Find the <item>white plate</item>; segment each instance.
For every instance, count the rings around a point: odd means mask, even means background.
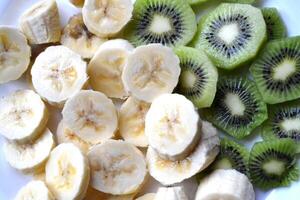
[[[31,179],[31,177],[23,175],[10,167],[5,160],[3,156],[2,150],[0,150],[0,200],[8,200],[13,199],[18,189]],[[288,29],[289,36],[300,35],[300,15],[299,11],[300,5],[300,0],[261,0],[261,5],[271,7],[275,7],[279,10]],[[10,25],[17,26],[19,17],[23,11],[39,0],[0,0],[0,25]],[[300,181],[287,188],[279,188],[268,192],[256,191],[257,200],[300,200]],[[62,25],[66,24],[69,17],[80,10],[72,6],[65,0],[57,0],[58,5],[60,10],[61,22]],[[19,89],[28,87],[25,80],[24,76],[19,80],[10,82],[6,84],[0,85],[0,96],[3,96],[16,90]],[[51,108],[51,118],[48,124],[48,126],[54,134],[55,133],[57,121],[61,118],[59,111],[57,109]],[[196,183],[194,179],[191,179],[182,183],[184,186],[187,194],[189,195],[190,199],[194,199],[194,194],[196,190]],[[143,192],[155,191],[160,184],[151,179]],[[198,6],[197,10],[205,9],[213,6],[210,5],[206,5],[202,6]],[[0,140],[0,146],[2,146],[2,137]],[[253,142],[249,142],[250,146]]]

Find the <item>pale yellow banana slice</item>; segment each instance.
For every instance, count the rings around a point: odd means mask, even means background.
[[[202,122],[202,133],[200,141],[195,148],[193,152],[184,159],[179,161],[173,161],[161,158],[157,152],[153,148],[149,147],[148,149],[146,159],[147,157],[148,168],[151,176],[158,181],[164,185],[170,185],[181,182],[186,179],[191,177],[204,169],[210,164],[212,163],[219,152],[219,143],[220,143],[217,131],[211,124],[207,122]]]
[[[184,191],[183,187],[179,186],[175,187],[160,187],[157,192],[155,196],[154,200],[188,200],[187,196]]]
[[[107,41],[107,39],[101,38],[89,32],[84,24],[81,14],[77,14],[70,18],[70,19],[68,23],[63,30],[61,40],[61,44],[69,48],[80,55],[84,58],[92,58],[92,57],[99,47],[103,42]]]
[[[171,93],[177,84],[180,73],[179,59],[174,53],[171,48],[164,46],[161,44],[147,44],[149,45],[138,46],[128,57],[128,59],[123,71],[122,76],[123,83],[126,89],[130,94],[138,99],[151,103],[155,98],[162,94],[167,93]]]
[[[83,19],[85,24],[89,30],[91,32],[101,37],[106,37],[115,35],[128,23],[132,16],[133,6],[131,0],[85,0],[84,5],[82,9]]]
[[[27,43],[25,36],[17,29],[12,27],[4,26],[0,26],[0,84],[8,82],[12,80],[16,80],[21,77],[21,75],[25,72],[29,65],[31,53],[30,47]]]
[[[225,170],[221,169],[213,172],[202,180],[198,188],[195,200],[210,200],[214,199],[231,200],[255,200],[255,195],[252,184],[247,177],[243,174],[233,169],[229,170]]]
[[[135,199],[136,200],[155,200],[155,197],[156,193],[148,193],[146,194],[145,194]],[[165,200],[167,200],[166,198]]]
[[[150,146],[154,149],[163,157],[167,159],[173,160],[177,160],[184,159],[193,149],[198,144],[201,133],[197,128],[201,129],[202,122],[192,102],[182,95],[176,94],[163,94],[155,99],[152,104],[146,116],[145,123],[145,134],[147,137]]]
[[[112,101],[109,99],[102,93],[90,90],[82,90],[67,101],[64,107],[62,112],[63,118],[63,123],[73,132],[83,140],[92,144],[97,144],[106,140],[113,137],[116,131],[118,124],[117,111]]]
[[[134,193],[140,188],[144,181],[147,173],[146,162],[143,155],[141,151],[131,144],[120,140],[108,140],[103,143],[96,145],[92,147],[88,154],[91,170],[91,186],[99,191],[115,195],[122,195]]]
[[[122,39],[116,39],[114,40],[110,40],[102,44],[97,51],[91,60],[88,66],[88,74],[90,78],[89,81],[93,89],[102,92],[109,97],[116,98],[125,99],[128,95],[124,88],[121,77],[123,69],[127,61],[128,54],[133,50],[133,46],[127,41]]]
[[[32,80],[33,85],[38,94],[43,98],[53,105],[62,106],[67,99],[75,94],[80,91],[86,82],[87,81],[86,64],[81,58],[82,57],[68,48],[63,46],[52,46],[49,47],[37,57],[33,65],[31,70]]]
[[[19,144],[15,142],[7,141],[4,144],[4,154],[6,159],[11,166],[16,169],[26,172],[33,172],[37,170],[43,166],[48,158],[52,149],[55,145],[54,138],[51,132],[46,128],[43,132],[41,136],[34,141],[24,144]]]
[[[20,18],[20,26],[22,31],[26,36],[31,44],[41,44],[55,42],[59,42],[61,34],[60,25],[60,19],[57,5],[55,0],[44,0],[37,3],[27,10]]]
[[[35,180],[33,181],[31,181],[21,188],[16,195],[17,196],[13,199],[16,200],[55,200],[54,196],[51,193],[43,181]]]
[[[84,1],[86,0],[69,0],[70,2],[71,3],[77,7],[82,7],[84,5]]]
[[[78,147],[71,143],[64,143],[57,146],[51,153],[45,169],[45,177],[46,183],[51,191],[57,200],[79,200],[83,199],[86,193],[89,184],[90,172],[88,162],[86,158],[83,154]]]
[[[150,104],[139,100],[133,97],[129,97],[122,105],[119,112],[119,133],[122,138],[126,141],[135,145],[135,146],[142,147],[146,147],[148,146],[148,142],[147,138],[145,134],[145,117],[150,107]]]
[[[104,193],[92,188],[93,187],[89,187],[85,197],[84,200],[133,200],[135,193],[134,194],[122,195],[115,195]]]
[[[7,96],[0,99],[0,132],[5,138],[22,143],[30,141],[35,139],[39,135],[46,125],[48,118],[48,112],[46,107],[40,96],[31,90],[19,90]]]

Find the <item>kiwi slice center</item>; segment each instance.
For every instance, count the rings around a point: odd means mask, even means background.
[[[279,176],[283,174],[285,170],[285,163],[282,161],[273,159],[271,160],[270,160],[266,162],[262,165],[262,167],[266,174],[274,175],[278,175]]]
[[[154,15],[151,23],[149,27],[149,29],[150,31],[160,35],[164,33],[168,32],[172,30],[172,26],[168,17],[164,17],[166,16],[155,14],[157,15]]]
[[[296,71],[296,62],[294,60],[286,59],[282,61],[283,62],[275,67],[273,73],[273,78],[280,81],[280,80],[284,81],[285,80],[289,77],[293,75]]]
[[[228,45],[230,45],[232,43],[238,38],[239,34],[239,28],[238,24],[234,23],[230,23],[232,24],[227,24],[220,28],[219,33],[217,34],[220,39]]]
[[[182,85],[186,88],[192,88],[195,84],[197,80],[197,77],[195,77],[194,73],[188,70],[187,70],[183,72],[181,76]]]
[[[281,126],[284,130],[288,132],[289,131],[300,131],[300,120],[299,118],[295,118],[293,119],[285,119],[285,120],[281,122]]]
[[[246,108],[243,102],[240,98],[239,95],[232,93],[228,93],[226,96],[224,101],[226,105],[230,111],[232,115],[243,116],[246,109]]]

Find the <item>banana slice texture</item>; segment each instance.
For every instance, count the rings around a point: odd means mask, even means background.
[[[252,185],[247,177],[243,174],[235,170],[228,170],[221,169],[213,172],[208,176],[203,179],[200,184],[197,191],[195,200],[209,200],[213,199],[232,200],[255,200],[255,194]]]
[[[85,0],[84,5],[82,9],[83,19],[89,31],[95,34],[100,37],[104,37],[113,36],[120,32],[123,27],[128,23],[132,16],[133,7],[133,3],[129,0]]]
[[[176,94],[163,94],[155,99],[151,105],[149,110],[146,116],[145,123],[145,134],[148,139],[149,145],[159,153],[163,157],[167,159],[173,160],[177,160],[184,159],[193,149],[198,143],[202,132],[197,130],[201,128],[202,121],[199,116],[192,102],[182,95]]]
[[[209,122],[202,122],[202,133],[201,138],[198,144],[195,148],[193,152],[183,160],[175,161],[170,160],[162,158],[153,148],[149,147],[147,153],[146,157],[148,165],[149,172],[152,177],[164,185],[170,185],[182,182],[182,181],[191,177],[204,169],[213,162],[215,158],[219,152],[219,148],[220,142],[217,131]]]
[[[87,80],[87,76],[86,69],[87,67],[86,62],[81,59],[81,56],[74,52],[68,48],[63,46],[50,46],[43,52],[39,54],[34,63],[31,70],[32,82],[35,89],[39,95],[53,105],[62,106],[66,100],[81,90],[84,86]]]
[[[28,67],[30,62],[31,50],[24,35],[17,29],[12,27],[6,26],[0,26],[0,84],[8,82],[13,80],[17,80],[25,72]]]
[[[146,102],[142,101],[139,100],[133,97],[129,97],[122,105],[119,111],[119,133],[122,138],[126,141],[139,147],[147,147],[148,145],[148,140],[145,134],[145,117],[150,107],[150,104]]]
[[[74,5],[74,6],[79,7],[83,7],[84,3],[84,0],[70,0],[68,1]]]
[[[35,139],[39,135],[46,125],[48,118],[48,111],[44,103],[41,99],[40,96],[31,90],[19,90],[14,92],[7,96],[0,98],[0,133],[7,139],[15,141],[20,143],[24,143]]]
[[[161,44],[149,44],[137,47],[128,57],[128,59],[123,71],[122,76],[123,83],[126,89],[130,94],[138,99],[151,103],[155,98],[162,94],[168,93],[172,93],[177,84],[181,69],[180,70],[179,59],[172,50],[172,49]]]
[[[16,169],[20,170],[24,172],[33,172],[38,170],[43,167],[50,154],[51,150],[55,147],[55,143],[53,135],[50,130],[46,128],[40,137],[34,141],[24,144],[20,144],[15,142],[9,141],[4,142],[4,154],[6,159],[11,166]]]
[[[157,192],[155,196],[154,200],[188,200],[188,199],[184,191],[183,187],[179,186],[175,187],[160,187]]]
[[[115,40],[110,40],[102,44],[97,51],[89,63],[88,68],[89,81],[93,89],[105,93],[108,97],[115,98],[125,99],[128,95],[124,88],[121,77],[123,69],[128,57],[129,53],[133,50],[133,46],[127,41],[122,39],[113,39]]]
[[[90,90],[82,90],[75,95],[67,101],[62,111],[63,119],[63,123],[73,132],[79,137],[83,140],[89,143],[93,144],[97,144],[113,137],[116,131],[118,126],[118,122],[117,111],[112,101],[108,98],[102,93]]]
[[[95,52],[96,52],[100,45],[104,43],[108,39],[101,38],[89,32],[83,21],[82,16],[81,14],[78,14],[71,17],[68,23],[63,30],[61,40],[61,44],[69,48],[80,55],[84,58],[92,58]]]
[[[136,195],[135,193],[126,195],[115,195],[104,193],[92,188],[93,187],[89,187],[85,197],[84,200],[98,200],[96,199],[103,200],[133,200],[134,196]]]
[[[23,33],[24,33],[31,44],[41,44],[55,42],[59,42],[61,34],[60,25],[60,19],[57,5],[55,0],[44,0],[35,4],[26,11],[20,18],[20,27]]]
[[[43,181],[35,180],[33,181],[31,181],[24,186],[18,191],[14,200],[55,200],[54,196],[51,193]]]
[[[49,159],[46,165],[45,172],[45,177],[46,183],[53,194],[57,200],[79,200],[83,199],[86,193],[88,187],[90,176],[90,171],[87,158],[83,154],[78,147],[71,143],[63,143],[54,148],[50,155]]]
[[[88,154],[91,170],[91,181],[90,183],[92,187],[102,192],[111,194],[116,195],[123,195],[135,193],[141,186],[145,180],[147,172],[146,166],[146,162],[143,155],[141,151],[139,150],[133,145],[124,141],[118,140],[108,140],[100,144],[96,145],[92,147]]]
[[[156,193],[148,193],[146,194],[145,194],[135,199],[136,200],[155,200],[155,197]],[[167,200],[166,198],[165,200]]]

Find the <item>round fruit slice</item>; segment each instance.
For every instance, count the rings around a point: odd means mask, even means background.
[[[55,200],[54,196],[51,193],[43,181],[31,181],[28,183],[19,190],[14,199],[15,200]]]
[[[149,193],[145,194],[135,199],[136,200],[155,200],[156,193]]]
[[[0,26],[0,84],[8,82],[12,80],[16,80],[21,77],[21,75],[25,72],[29,65],[31,53],[30,47],[27,43],[27,41],[25,37],[18,29],[6,26]]]
[[[142,153],[142,152],[132,145],[126,142],[119,140],[108,140],[103,143],[96,145],[92,147],[88,154],[90,165],[92,171],[91,176],[91,186],[96,189],[102,192],[111,194],[116,195],[122,195],[134,193],[140,188],[144,181],[147,173],[146,162]]]
[[[179,186],[175,187],[160,187],[157,192],[155,196],[155,200],[166,200],[166,197],[169,200],[188,200],[188,199],[184,191],[183,187]]]
[[[104,193],[92,188],[93,187],[89,186],[85,197],[84,200],[132,200],[136,199],[134,198],[136,194],[135,193],[126,195],[114,195],[106,193]]]
[[[48,111],[44,103],[41,99],[40,96],[31,90],[19,90],[7,96],[0,99],[0,133],[7,139],[24,143],[35,139],[39,135],[46,125],[48,118]]]

